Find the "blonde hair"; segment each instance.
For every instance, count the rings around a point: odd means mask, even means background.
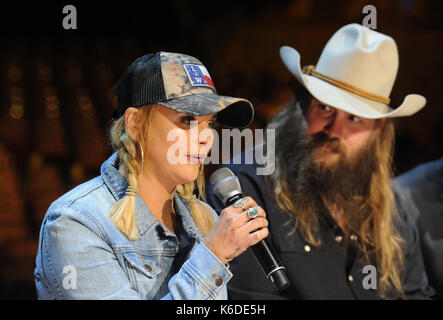
[[[119,165],[119,170],[124,176],[131,187],[137,188],[138,180],[138,175],[143,171],[142,144],[138,142],[142,140],[146,146],[150,116],[155,105],[141,107],[137,117],[138,129],[138,141],[133,141],[126,131],[125,118],[123,115],[113,123],[110,129],[110,137],[113,150],[118,151]],[[205,202],[204,189],[204,174],[203,165],[201,165],[198,176],[196,180],[183,185],[177,185],[175,191],[179,196],[185,200],[190,209],[191,215],[196,225],[204,235],[207,233],[211,227],[214,221],[214,216],[211,210]],[[108,216],[115,226],[119,230],[130,240],[138,240],[134,210],[135,202],[135,197],[126,195],[116,202],[110,210]],[[199,197],[194,194],[195,187],[197,189]]]

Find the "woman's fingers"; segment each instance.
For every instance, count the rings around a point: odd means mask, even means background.
[[[238,246],[231,254],[225,257],[225,260],[229,262],[244,252],[248,248],[253,245],[254,245],[268,236],[269,232],[267,226],[268,225],[267,220],[263,218],[259,218],[258,220],[253,221],[251,227],[254,231],[250,233],[249,231],[245,234],[243,244]],[[243,230],[246,231],[248,230]]]
[[[249,246],[255,245],[257,243],[265,238],[269,235],[269,231],[267,227],[264,227],[260,229],[249,234]]]
[[[230,261],[245,251],[249,247],[266,237],[268,235],[266,215],[265,211],[250,197],[246,197],[222,210],[219,218],[205,237],[205,243],[210,250],[223,262]]]
[[[248,196],[245,197],[240,199],[230,206],[227,208],[231,208],[237,212],[241,212],[255,206],[257,206],[257,204],[255,201],[255,200]]]
[[[266,219],[266,215],[264,211],[261,207],[256,207],[259,213],[254,219],[249,218],[248,214],[246,212],[245,218],[246,216],[247,221],[240,229],[245,232],[251,234],[260,229],[267,228],[268,224],[268,220]]]
[[[263,228],[268,226],[268,222],[266,218],[259,217],[251,220],[242,227],[240,228],[246,231],[245,232],[251,233],[258,229]]]
[[[261,218],[266,218],[266,214],[264,210],[264,209],[259,206],[256,205],[256,206],[251,207],[246,210],[242,213],[242,223],[245,225],[250,221],[254,219]]]
[[[253,206],[249,208],[248,209],[241,212],[236,212],[228,211],[224,213],[225,215],[225,219],[231,220],[230,221],[233,227],[243,228],[250,220],[260,218],[266,218],[266,214],[264,210],[259,206]],[[249,210],[256,211],[252,213],[253,214],[248,213]]]

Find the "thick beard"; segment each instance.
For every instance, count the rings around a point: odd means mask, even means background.
[[[308,153],[310,156],[309,165],[312,169],[314,176],[310,179],[315,186],[318,193],[328,202],[334,203],[341,209],[346,209],[346,203],[353,199],[368,198],[369,194],[372,174],[375,169],[376,159],[376,155],[373,151],[374,140],[370,139],[367,144],[353,154],[349,154],[339,140],[333,139],[329,139],[326,134],[321,132],[312,136],[312,139],[308,146]],[[333,151],[327,152],[322,149],[325,146]],[[335,158],[333,163],[328,162],[330,157]]]
[[[369,199],[372,174],[376,170],[377,156],[374,151],[375,139],[371,137],[366,145],[353,154],[349,154],[339,140],[331,139],[324,133],[318,133],[311,136],[307,134],[306,125],[303,115],[297,112],[297,106],[289,106],[294,110],[287,113],[286,121],[277,130],[276,160],[276,170],[272,180],[283,179],[287,184],[287,189],[291,191],[292,202],[297,212],[314,212],[318,215],[325,207],[325,202],[339,209],[346,224],[351,230],[358,231],[362,222],[370,214]],[[326,145],[333,153],[320,149]],[[335,161],[331,162],[329,157],[335,157]]]

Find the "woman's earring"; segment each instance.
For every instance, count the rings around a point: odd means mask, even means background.
[[[141,152],[142,161],[141,172],[143,172],[144,164],[144,151],[142,146],[139,140],[138,142]]]

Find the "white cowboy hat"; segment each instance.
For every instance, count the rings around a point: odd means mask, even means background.
[[[327,43],[318,61],[316,66],[307,66],[302,70],[300,66],[300,54],[294,49],[287,46],[280,47],[280,55],[284,63],[289,70],[297,79],[316,99],[325,104],[360,117],[371,119],[399,117],[412,115],[425,106],[426,100],[423,96],[416,94],[407,95],[401,105],[394,109],[389,106],[390,101],[389,97],[396,78],[399,60],[396,42],[390,37],[358,24],[349,24],[338,30]]]

